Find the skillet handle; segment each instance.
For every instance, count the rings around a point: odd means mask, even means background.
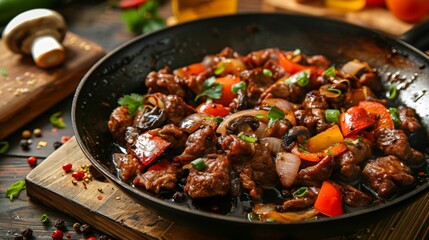
[[[404,41],[408,43],[422,51],[426,51],[429,50],[429,20],[425,20],[414,27],[410,30],[401,35],[399,38]]]

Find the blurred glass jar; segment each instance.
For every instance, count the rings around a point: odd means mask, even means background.
[[[325,5],[330,8],[341,11],[356,11],[360,10],[364,8],[366,3],[366,0],[325,0]],[[407,0],[403,0],[405,1]]]
[[[237,9],[238,0],[171,0],[172,10],[174,15],[178,22],[190,21],[202,17],[206,17],[218,15],[231,14],[236,13]]]

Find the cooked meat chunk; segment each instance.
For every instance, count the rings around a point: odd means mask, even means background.
[[[352,138],[348,138],[344,139],[347,144],[348,151],[345,152],[339,155],[336,159],[337,164],[339,165],[340,175],[342,179],[347,182],[353,182],[358,180],[360,176],[361,172],[361,168],[359,164],[372,155],[372,148],[371,143],[368,139],[361,137],[356,139]]]
[[[227,158],[220,154],[209,154],[203,159],[208,166],[202,170],[198,170],[194,168],[190,169],[186,184],[184,187],[184,191],[188,193],[191,198],[201,198],[217,196],[225,196],[228,192],[230,188],[231,182],[231,178],[230,174],[231,170],[230,164]]]
[[[377,92],[381,91],[383,88],[383,87],[380,81],[377,76],[374,72],[363,73],[359,78],[359,82],[361,86],[365,86],[369,87],[372,91]]]
[[[276,206],[276,210],[280,212],[297,211],[306,209],[308,207],[313,206],[316,200],[318,194],[319,193],[315,192],[314,188],[309,188],[308,187],[307,192],[304,196],[299,197],[295,197],[291,199],[284,201],[282,205]]]
[[[261,67],[267,63],[270,59],[277,59],[277,54],[278,56],[279,49],[275,48],[269,48],[262,50],[258,51],[254,51],[243,57],[243,61],[248,67],[249,68]]]
[[[292,123],[289,120],[285,119],[276,119],[278,120],[271,121],[266,130],[266,136],[268,137],[272,137],[281,138],[286,134],[287,134],[289,130],[293,127]]]
[[[347,206],[352,207],[368,207],[372,205],[375,201],[375,199],[369,195],[361,191],[350,185],[346,184],[340,184],[343,190],[342,192],[343,194],[343,199]]]
[[[301,125],[307,127],[308,130],[314,135],[318,133],[322,132],[330,127],[331,125],[326,122],[325,115],[325,111],[326,110],[314,108],[316,109],[312,109],[304,110],[305,109],[296,110],[294,113],[297,121],[297,125]]]
[[[274,83],[274,80],[270,77],[264,75],[263,73],[263,69],[261,68],[254,68],[256,69],[242,71],[241,75],[241,79],[246,82],[247,88],[247,92],[249,99],[256,101],[260,98],[261,94]]]
[[[406,187],[411,185],[415,182],[415,178],[411,175],[411,171],[409,167],[404,164],[395,156],[390,155],[385,157],[380,157],[374,160],[368,162],[365,166],[363,172],[363,179],[368,185],[372,189],[382,198],[388,198],[392,196],[397,193],[398,188],[402,187]]]
[[[168,124],[160,128],[154,129],[149,131],[149,134],[156,136],[158,136],[170,143],[169,149],[171,149],[174,151],[183,151],[187,139],[187,135],[178,127],[172,124]]]
[[[403,130],[382,128],[375,131],[374,134],[375,138],[375,142],[378,148],[382,150],[385,154],[389,155],[393,155],[397,157],[406,164],[410,166],[417,166],[423,164],[425,160],[424,156],[419,152],[411,148],[406,135]]]
[[[133,122],[133,117],[129,114],[128,109],[128,107],[124,106],[119,106],[113,110],[110,116],[110,118],[108,122],[108,128],[113,137],[122,145],[126,144],[125,138],[125,134],[127,127],[131,126]]]
[[[227,135],[224,137],[220,138],[220,142],[222,150],[225,152],[227,157],[232,161],[238,161],[242,159],[242,158],[246,158],[254,154],[255,152],[255,145],[251,143],[245,141],[239,138],[235,135]]]
[[[148,88],[148,93],[162,93],[167,95],[174,94],[183,98],[186,97],[186,92],[180,83],[180,79],[176,76],[172,74],[168,68],[164,68],[157,72],[153,71],[148,74],[145,81],[145,84]]]
[[[314,165],[301,169],[298,173],[297,180],[296,178],[295,184],[297,184],[305,186],[321,186],[322,182],[330,178],[333,169],[335,165],[334,159],[330,156],[328,155],[321,160],[321,161]]]
[[[144,173],[137,176],[133,182],[136,187],[142,187],[147,190],[155,193],[159,194],[161,190],[170,190],[175,188],[177,180],[177,176],[180,171],[181,167],[176,164],[172,163],[162,160],[151,167]]]
[[[277,82],[275,83],[264,90],[260,97],[259,102],[263,102],[261,101],[268,98],[282,98],[294,103],[300,103],[303,101],[306,92],[304,88],[301,87],[296,84],[286,84],[283,82]]]
[[[302,105],[304,109],[326,109],[328,108],[328,104],[325,99],[323,95],[322,96],[318,90],[314,90],[307,93],[303,102]]]
[[[187,116],[193,113],[195,113],[195,109],[187,104],[182,98],[176,95],[167,95],[163,100],[163,101],[165,105],[165,109],[164,109],[167,115],[168,121],[168,123],[172,123],[176,125],[179,125],[182,120]]]
[[[413,108],[401,106],[397,109],[399,110],[399,115],[401,122],[400,128],[404,130],[408,130],[410,132],[415,132],[421,129],[421,125],[416,116],[415,111]]]
[[[174,158],[175,161],[180,161],[184,163],[191,161],[204,156],[210,153],[216,153],[216,148],[217,138],[215,130],[210,126],[204,126],[204,127],[196,131],[190,135],[186,141],[185,148],[182,154]]]
[[[140,173],[143,168],[143,166],[139,160],[138,159],[138,158],[131,154],[127,154],[115,153],[114,156],[114,160],[116,164],[120,174],[121,178],[122,181],[126,181],[130,180],[135,176]]]
[[[318,67],[322,69],[326,69],[330,67],[332,65],[330,61],[324,56],[320,55],[306,56],[304,54],[305,59],[307,63],[307,65],[312,65]]]

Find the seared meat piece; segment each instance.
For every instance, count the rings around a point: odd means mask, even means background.
[[[157,93],[152,95],[151,96],[157,99],[160,103],[157,103],[162,110],[166,113],[167,117],[167,123],[172,123],[178,126],[183,119],[187,116],[193,113],[195,113],[195,109],[187,104],[182,98],[176,95],[166,95],[161,93]]]
[[[243,110],[248,109],[255,108],[253,107],[257,104],[255,100],[251,100],[247,95],[247,93],[241,90],[240,89],[237,93],[238,96],[232,100],[232,101],[229,106],[231,110],[229,111],[232,113]]]
[[[308,130],[314,135],[318,133],[322,132],[330,127],[331,125],[326,122],[325,115],[325,110],[321,109],[310,109],[306,110],[300,109],[301,110],[296,110],[294,113],[297,121],[297,125],[301,125],[307,127]]]
[[[174,151],[183,151],[187,139],[187,135],[178,127],[172,124],[168,124],[160,128],[154,129],[149,131],[149,134],[156,136],[158,136],[170,143],[169,149],[171,149]]]
[[[151,129],[158,128],[164,125],[167,120],[167,115],[164,110],[160,108],[156,106],[152,108],[144,108],[138,111],[135,116],[134,118],[133,125],[139,128],[141,132],[144,132]]]
[[[177,180],[177,176],[181,170],[181,167],[174,163],[170,163],[164,160],[162,160],[151,167],[144,173],[136,177],[133,182],[136,187],[142,187],[147,190],[148,190],[157,194],[162,190],[169,190],[173,189],[176,185]]]
[[[398,108],[399,112],[399,117],[401,121],[401,125],[400,128],[404,130],[407,130],[411,132],[415,132],[421,129],[421,125],[416,116],[415,111],[413,108],[401,106]]]
[[[125,134],[127,127],[131,126],[133,122],[133,117],[129,114],[128,109],[128,107],[124,106],[119,106],[113,110],[110,116],[110,118],[108,122],[108,128],[110,132],[113,136],[121,145],[125,145],[126,143],[125,139]]]
[[[254,51],[242,58],[242,60],[248,68],[262,67],[264,65],[271,59],[277,59],[277,54],[278,56],[279,49],[275,48],[270,48],[258,51]]]
[[[325,99],[323,95],[322,96],[318,90],[314,90],[307,93],[304,100],[302,104],[303,108],[308,110],[313,109],[326,109],[328,108],[328,104]]]
[[[115,153],[114,156],[114,160],[121,176],[121,180],[123,181],[127,181],[131,179],[135,176],[140,173],[143,168],[143,166],[139,160],[138,159],[138,158],[131,154],[127,154]]]
[[[347,182],[353,182],[357,180],[360,176],[361,172],[361,168],[358,164],[371,156],[372,156],[372,148],[371,143],[368,139],[360,137],[359,139],[347,138],[343,140],[347,145],[348,151],[341,154],[336,158],[336,161],[339,166],[340,170],[340,175],[343,180]]]
[[[226,135],[225,137],[221,138],[220,137],[220,142],[222,150],[225,152],[227,157],[232,161],[238,161],[244,158],[246,158],[254,154],[255,152],[255,145],[251,143],[245,141],[239,138],[235,135]]]
[[[271,121],[266,130],[266,136],[268,137],[272,137],[281,138],[286,134],[287,134],[289,130],[293,127],[292,123],[286,119],[278,119],[274,121]]]
[[[375,138],[375,142],[378,148],[382,150],[385,154],[389,155],[393,155],[397,157],[406,164],[410,166],[417,166],[423,164],[425,161],[423,154],[418,151],[411,148],[408,141],[407,137],[403,130],[382,128],[375,131],[374,134]]]
[[[231,182],[231,178],[230,174],[231,170],[230,164],[228,160],[224,155],[218,154],[208,154],[204,159],[207,165],[206,169],[200,170],[200,171],[194,168],[190,169],[186,184],[184,187],[184,191],[188,193],[191,198],[201,198],[217,196],[225,196],[228,192],[230,188]]]
[[[315,66],[320,68],[325,69],[329,68],[332,64],[331,63],[325,56],[319,55],[307,56],[303,55],[307,64],[305,65],[310,65]]]
[[[267,88],[261,95],[259,101],[260,102],[265,99],[270,98],[282,98],[294,103],[301,103],[303,100],[305,96],[306,90],[296,84],[284,84],[284,82],[277,82]]]
[[[342,188],[343,197],[343,201],[350,207],[368,207],[372,205],[375,201],[375,199],[369,195],[361,191],[350,185],[346,184],[340,184]]]
[[[276,210],[279,212],[297,211],[306,209],[308,207],[313,206],[316,200],[318,194],[314,188],[308,188],[307,193],[303,196],[301,197],[297,197],[284,201],[282,205],[280,205],[276,206]]]
[[[389,155],[390,156],[380,157],[375,160],[369,161],[364,168],[363,172],[363,179],[379,196],[383,198],[387,198],[392,196],[397,193],[398,187],[404,187],[412,185],[415,181],[415,178],[411,175],[411,171],[409,167],[404,164],[395,156]]]
[[[217,138],[216,134],[215,129],[210,126],[204,126],[204,127],[196,131],[189,136],[187,140],[185,145],[185,149],[182,154],[174,158],[175,161],[180,161],[184,163],[191,161],[204,156],[210,153],[216,153],[216,148]]]
[[[363,73],[359,78],[359,82],[361,86],[365,86],[369,87],[372,91],[377,92],[381,91],[383,88],[383,87],[380,80],[378,79],[377,75],[373,72]]]
[[[183,98],[186,97],[186,93],[185,89],[181,85],[180,80],[177,76],[173,75],[167,67],[165,67],[157,72],[153,71],[148,74],[145,81],[145,84],[148,88],[148,93],[163,93],[167,95],[174,94]]]
[[[262,93],[274,83],[274,80],[270,77],[264,75],[263,73],[263,69],[261,68],[254,68],[256,69],[242,71],[241,75],[241,79],[246,82],[247,88],[247,93],[249,98],[255,101],[257,101],[260,97]]]
[[[129,146],[133,146],[141,133],[139,129],[138,128],[134,126],[129,126],[131,127],[127,127],[125,134],[125,140],[127,144],[127,148]]]
[[[335,165],[334,159],[330,156],[328,155],[321,160],[321,161],[314,165],[301,169],[298,173],[297,180],[296,178],[295,184],[306,186],[321,186],[322,182],[330,178],[333,169]]]

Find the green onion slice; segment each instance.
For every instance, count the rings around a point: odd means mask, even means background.
[[[268,114],[268,118],[272,120],[274,120],[281,119],[285,117],[285,113],[277,108],[273,106],[272,106],[269,111]]]
[[[293,195],[292,193],[293,197],[297,198],[301,198],[305,196],[308,192],[308,187],[300,187],[299,189],[294,192],[293,191]]]
[[[254,221],[261,221],[261,220],[260,216],[253,212],[252,212],[248,214],[248,220],[253,222]]]
[[[323,72],[323,76],[330,77],[335,77],[336,75],[335,71],[335,67],[333,66],[330,67]]]
[[[222,63],[218,64],[218,65],[214,72],[216,74],[214,75],[219,75],[223,72],[224,72],[226,68],[225,63]]]
[[[223,121],[223,118],[218,116],[214,117],[205,117],[206,120],[212,120],[216,121],[220,123]]]
[[[288,84],[292,84],[296,83],[297,84],[301,87],[304,87],[308,85],[309,83],[309,74],[307,71],[303,70],[303,71],[296,73],[288,78],[285,83]]]
[[[257,114],[254,116],[258,119],[263,119],[261,118],[269,119],[269,117],[263,114]]]
[[[309,153],[309,149],[308,151],[303,145],[299,144],[298,147],[298,148],[301,152],[308,153]]]
[[[7,153],[10,147],[10,146],[9,142],[5,141],[0,141],[0,154],[4,154]]]
[[[272,75],[273,75],[271,70],[269,69],[265,69],[264,67],[263,71],[263,75],[268,77],[272,77]]]
[[[255,143],[257,140],[257,138],[252,136],[247,135],[242,132],[241,132],[236,136],[238,137],[244,141],[251,143]]]
[[[202,158],[198,158],[194,160],[191,163],[191,164],[196,170],[200,171],[204,169],[208,166],[204,159]]]
[[[390,85],[388,91],[386,93],[386,97],[391,100],[395,99],[397,96],[397,88],[396,84],[392,84],[394,85]]]
[[[399,112],[397,108],[389,108],[389,112],[396,128],[398,128],[402,123],[399,116]]]
[[[332,88],[326,88],[327,91],[333,92],[338,94],[342,94],[342,91],[340,89]]]
[[[325,114],[325,118],[328,123],[337,123],[337,125],[339,121],[340,111],[336,109],[326,109]]]
[[[63,112],[57,112],[50,116],[49,121],[50,119],[50,121],[55,127],[60,128],[64,128],[66,127],[65,123],[61,117],[62,113]]]
[[[246,83],[243,81],[241,81],[237,83],[232,85],[231,88],[232,93],[237,94],[239,90],[243,90],[243,92],[246,88]]]
[[[18,195],[21,190],[25,189],[26,186],[24,178],[13,183],[7,188],[5,196],[11,200],[9,201],[13,201],[14,197]]]
[[[47,214],[43,214],[40,219],[41,222],[44,223],[48,221],[48,219],[49,219]]]

